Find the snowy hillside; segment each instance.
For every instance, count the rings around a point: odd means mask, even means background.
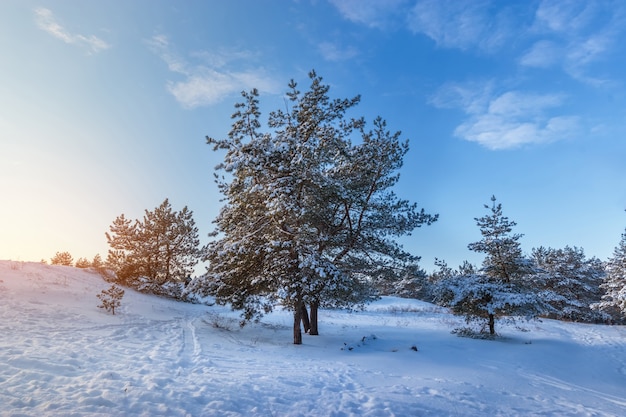
[[[320,311],[320,336],[305,336],[302,346],[292,345],[291,314],[277,311],[258,324],[239,329],[237,315],[225,308],[180,303],[127,291],[116,316],[97,308],[97,293],[110,286],[95,273],[74,268],[0,260],[0,416],[512,416],[626,416],[626,328],[544,321],[525,324],[522,328],[498,326],[503,338],[494,342],[455,337],[449,331],[461,322],[441,308],[415,301],[387,297],[362,312]]]

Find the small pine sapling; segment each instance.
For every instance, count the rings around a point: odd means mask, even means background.
[[[109,289],[103,291],[96,296],[101,300],[101,305],[98,305],[98,308],[103,308],[107,311],[111,311],[114,316],[115,314],[115,308],[121,306],[121,300],[124,295],[124,290],[116,285],[112,285]]]

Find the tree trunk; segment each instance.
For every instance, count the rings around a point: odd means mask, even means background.
[[[311,327],[309,317],[305,303],[302,303],[301,308],[301,318],[305,333],[308,333]]]
[[[318,328],[318,302],[313,301],[315,302],[311,302],[310,307],[310,329],[309,334],[312,335],[319,335]]]
[[[300,324],[302,319],[302,302],[298,301],[294,309],[293,337],[293,343],[297,345],[302,344],[302,337],[301,328]]]
[[[493,314],[489,314],[489,327],[490,335],[495,335],[495,319]]]

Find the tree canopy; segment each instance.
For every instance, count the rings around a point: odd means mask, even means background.
[[[193,283],[197,290],[215,296],[217,302],[242,310],[243,322],[258,318],[279,303],[294,312],[294,343],[301,343],[300,316],[304,305],[310,304],[313,316],[318,306],[353,307],[375,297],[374,282],[414,266],[420,258],[405,251],[394,239],[438,219],[412,203],[396,196],[392,189],[399,179],[398,171],[408,150],[408,141],[400,141],[400,132],[390,133],[384,120],[376,118],[370,131],[363,118],[346,118],[346,112],[360,101],[358,96],[351,99],[331,99],[328,95],[329,88],[315,72],[310,72],[310,88],[303,94],[292,79],[288,86],[286,109],[269,113],[266,131],[262,131],[258,90],[242,93],[243,102],[236,104],[231,131],[225,139],[206,138],[215,150],[225,150],[224,162],[216,168],[223,173],[215,176],[225,203],[215,222],[215,240],[209,244],[206,259],[209,263],[206,277]]]

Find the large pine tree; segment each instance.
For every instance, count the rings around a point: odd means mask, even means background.
[[[208,245],[207,259],[210,265],[204,278],[193,283],[195,290],[214,295],[220,304],[230,303],[233,308],[243,310],[243,322],[258,318],[279,303],[294,312],[294,344],[302,343],[300,324],[305,305],[311,305],[311,334],[317,334],[317,310],[319,306],[352,307],[373,298],[372,281],[374,275],[401,268],[418,259],[404,251],[393,239],[437,219],[405,200],[399,199],[390,189],[398,180],[397,172],[409,145],[399,142],[399,133],[389,134],[382,119],[374,120],[374,131],[367,131],[363,119],[346,119],[345,113],[359,102],[359,98],[331,100],[328,95],[329,87],[312,71],[309,91],[301,93],[293,80],[289,85],[287,108],[270,113],[267,132],[262,132],[257,91],[243,92],[244,102],[237,104],[231,131],[225,140],[207,139],[209,144],[226,151],[223,163],[217,167],[225,173],[217,178],[220,191],[225,195],[225,204],[216,220],[215,241]],[[351,136],[358,136],[359,144],[351,144]]]

